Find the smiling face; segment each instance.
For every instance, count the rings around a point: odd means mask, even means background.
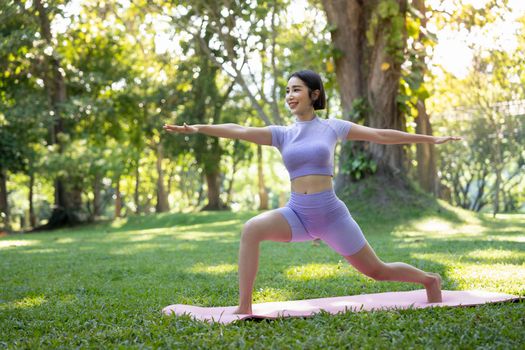
[[[286,88],[286,95],[285,100],[290,109],[294,115],[304,115],[308,113],[312,113],[313,109],[313,102],[312,98],[316,99],[319,93],[319,89],[312,92],[312,97],[311,99],[309,89],[303,81],[297,77],[293,77],[289,79],[288,84]]]

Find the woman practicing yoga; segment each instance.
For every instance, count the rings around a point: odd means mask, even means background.
[[[303,70],[292,74],[288,82],[285,101],[295,117],[295,123],[288,126],[246,127],[235,124],[209,125],[163,125],[166,131],[186,134],[201,133],[212,136],[246,140],[257,144],[276,146],[280,152],[291,179],[291,196],[285,207],[265,212],[247,221],[242,230],[239,258],[239,305],[235,314],[252,314],[252,292],[258,267],[260,242],[267,240],[283,242],[293,242],[313,240],[319,238],[340,254],[357,270],[376,280],[400,281],[418,283],[426,288],[428,302],[441,302],[441,279],[438,274],[425,272],[405,263],[385,263],[379,259],[366,240],[361,230],[350,214],[345,204],[337,198],[332,183],[334,164],[334,148],[338,140],[352,140],[367,141],[383,144],[428,143],[437,144],[462,139],[458,137],[439,137],[411,134],[395,130],[370,128],[340,119],[321,119],[315,115],[315,110],[325,109],[326,97],[320,76],[313,71]]]

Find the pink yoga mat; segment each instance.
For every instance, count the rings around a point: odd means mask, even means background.
[[[482,304],[517,300],[521,298],[514,295],[481,291],[442,291],[443,303],[427,303],[426,290],[414,290],[416,291],[393,292],[336,297],[278,302],[270,302],[252,305],[253,314],[246,314],[234,315],[235,306],[219,307],[203,307],[188,305],[176,304],[165,307],[162,312],[167,315],[189,315],[198,320],[216,322],[227,324],[238,320],[249,319],[260,319],[265,318],[272,319],[280,317],[305,317],[312,316],[323,310],[332,314],[348,311],[363,311],[397,309],[455,306],[470,306]]]

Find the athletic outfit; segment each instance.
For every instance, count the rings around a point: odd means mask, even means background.
[[[366,240],[361,230],[352,217],[346,206],[336,195],[333,189],[311,194],[304,194],[292,192],[289,200],[285,207],[277,209],[287,220],[292,230],[292,242],[313,240],[318,238],[326,242],[330,247],[343,256],[354,255],[366,244]],[[291,179],[307,175],[328,175],[333,176],[335,146],[338,140],[345,141],[352,124],[347,121],[339,119],[321,119],[316,116],[310,121],[297,120],[293,125],[287,126],[269,125],[272,135],[272,143],[280,152]]]

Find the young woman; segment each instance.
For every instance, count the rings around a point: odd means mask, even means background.
[[[357,270],[376,280],[400,281],[418,283],[426,288],[428,302],[441,302],[441,279],[438,274],[425,272],[405,263],[385,263],[379,259],[366,240],[361,230],[350,214],[345,204],[336,197],[332,184],[335,143],[339,140],[351,140],[368,141],[382,144],[433,143],[437,144],[461,139],[457,137],[440,137],[410,134],[395,130],[370,128],[339,119],[320,119],[315,114],[315,110],[325,109],[326,97],[320,76],[313,71],[303,70],[292,74],[288,82],[285,101],[295,117],[295,124],[287,126],[246,127],[235,124],[209,125],[163,125],[166,131],[186,134],[201,133],[212,136],[246,140],[262,145],[271,145],[279,148],[291,180],[291,196],[285,207],[265,212],[247,221],[242,230],[239,258],[239,305],[235,314],[252,314],[252,292],[258,267],[260,242],[267,240],[283,242],[307,241],[320,238],[341,255]]]

